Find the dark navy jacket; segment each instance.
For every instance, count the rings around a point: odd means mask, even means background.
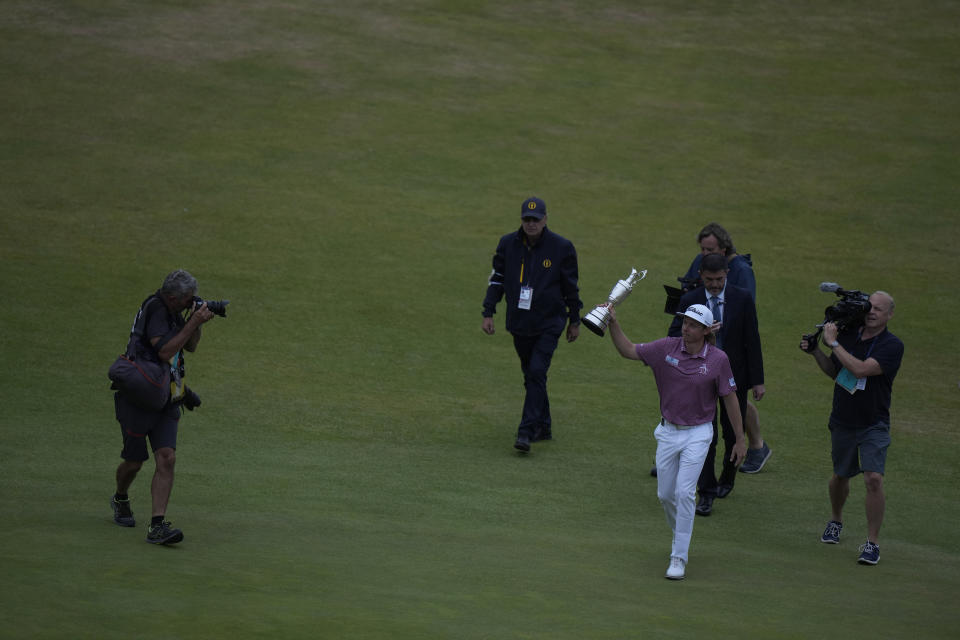
[[[582,303],[579,297],[577,256],[573,243],[545,227],[536,245],[528,246],[523,229],[504,235],[500,240],[493,259],[493,268],[483,306],[483,317],[492,317],[501,298],[506,297],[506,330],[517,335],[537,335],[543,333],[561,334],[568,323],[579,324]],[[530,311],[517,308],[522,285],[533,288],[532,304]]]
[[[738,389],[746,390],[764,382],[763,363],[756,308],[748,290],[731,285],[728,280],[724,293],[724,303],[721,309],[722,315],[722,325],[719,333],[723,344],[722,350],[727,354]],[[692,304],[706,304],[706,289],[701,286],[683,295],[678,306],[678,312],[683,312]],[[682,316],[675,317],[668,331],[668,336],[682,336]]]

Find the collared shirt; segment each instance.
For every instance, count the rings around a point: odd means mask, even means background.
[[[682,338],[668,337],[648,343],[636,344],[634,348],[641,360],[650,367],[653,372],[659,393],[661,415],[667,420],[678,425],[696,425],[711,422],[715,415],[718,398],[735,391],[736,386],[727,355],[715,346],[705,342],[702,350],[694,355],[686,351]]]
[[[727,283],[747,290],[750,294],[752,299],[756,302],[756,281],[752,266],[752,259],[751,254],[738,254],[728,262]],[[697,254],[684,277],[685,280],[696,281],[700,278],[699,269],[703,255]]]
[[[725,313],[724,306],[725,302],[726,282],[724,288],[719,295],[714,295],[705,290],[707,307],[712,311],[713,307],[711,303],[711,299],[716,299],[720,310],[721,316],[720,318],[714,317],[714,322],[721,321]]]

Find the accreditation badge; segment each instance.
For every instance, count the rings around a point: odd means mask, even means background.
[[[526,286],[521,287],[518,303],[518,308],[522,310],[530,310],[532,302],[533,289]]]
[[[179,361],[182,353],[178,351],[170,360],[170,369],[171,373],[170,380],[170,393],[171,395],[170,402],[176,402],[182,399],[184,395],[184,383],[181,377],[180,372]]]
[[[841,370],[836,379],[836,383],[851,394],[853,394],[858,390],[864,390],[866,385],[866,378],[857,378],[845,367],[841,369]]]

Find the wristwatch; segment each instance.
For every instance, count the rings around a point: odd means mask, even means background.
[[[833,349],[834,349],[839,346],[840,346],[838,341],[836,340],[835,339],[832,343],[828,343],[828,347],[829,346]]]

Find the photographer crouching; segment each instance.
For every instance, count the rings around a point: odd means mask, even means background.
[[[205,301],[196,297],[198,282],[188,271],[176,270],[167,275],[161,288],[143,302],[136,316],[126,351],[111,367],[109,376],[113,382],[116,420],[121,424],[123,447],[121,453],[122,461],[116,470],[116,492],[111,501],[116,525],[135,527],[128,490],[148,456],[146,441],[148,437],[155,457],[155,472],[151,481],[152,519],[147,531],[146,541],[155,544],[174,544],[183,540],[183,533],[164,519],[173,484],[177,433],[182,407],[191,410],[200,405],[200,397],[184,385],[185,365],[183,351],[195,352],[201,337],[201,326],[217,315],[225,316],[226,301]]]
[[[817,346],[817,334],[802,336],[800,349],[812,354],[821,370],[835,381],[832,410],[829,421],[832,444],[833,475],[829,483],[832,517],[821,537],[823,543],[838,544],[842,526],[842,510],[849,493],[849,479],[863,472],[866,494],[867,541],[859,547],[859,564],[875,565],[879,560],[878,540],[885,509],[883,482],[887,449],[890,443],[890,408],[893,382],[902,360],[905,345],[886,328],[894,310],[894,300],[887,292],[877,291],[866,302],[857,299],[867,297],[859,292],[845,292],[834,285],[830,289],[821,284],[821,290],[834,291],[844,299],[834,307],[828,308],[827,320],[822,326],[822,342],[833,351],[828,355]],[[862,312],[856,313],[858,304],[862,304]]]

